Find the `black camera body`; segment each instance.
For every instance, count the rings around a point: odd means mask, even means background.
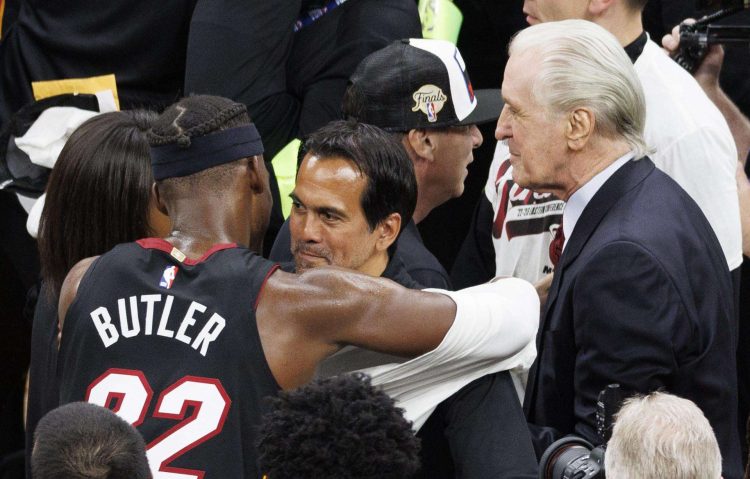
[[[606,444],[610,439],[615,415],[619,410],[624,399],[623,394],[618,384],[610,384],[598,394],[596,417],[597,436],[601,445],[595,447],[585,439],[575,436],[567,436],[551,444],[545,451],[540,460],[539,479],[605,479],[604,459],[606,448]]]
[[[750,25],[720,25],[713,23],[719,20],[730,16],[744,9],[750,9],[750,0],[703,0],[698,3],[699,10],[712,10],[719,8],[716,12],[705,16],[693,24],[680,24],[680,48],[674,57],[675,61],[692,74],[700,64],[709,46],[715,44],[750,44]]]

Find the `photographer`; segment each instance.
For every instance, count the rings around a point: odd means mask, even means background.
[[[684,479],[718,479],[721,475],[721,455],[716,438],[709,422],[701,411],[692,401],[668,394],[658,392],[642,397],[634,397],[625,402],[617,417],[605,457],[606,479],[624,479],[636,477],[642,479],[679,478]]]

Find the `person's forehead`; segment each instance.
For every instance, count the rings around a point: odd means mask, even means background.
[[[349,182],[353,183],[363,181],[365,177],[353,160],[340,156],[325,156],[314,153],[307,153],[300,164],[298,175],[298,182],[300,177],[304,180],[324,181]]]
[[[355,212],[361,209],[360,201],[362,192],[366,184],[365,178],[352,161],[342,157],[323,157],[308,153],[304,158],[300,166],[295,187],[295,194],[310,208],[333,208]]]
[[[521,101],[526,97],[525,93],[531,91],[531,85],[536,77],[539,66],[539,60],[533,52],[528,50],[515,53],[509,57],[506,67],[501,88],[501,93],[506,103],[510,103],[512,107],[515,102]]]

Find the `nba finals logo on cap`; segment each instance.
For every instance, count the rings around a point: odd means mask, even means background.
[[[168,266],[164,271],[158,286],[168,289],[171,288],[176,277],[178,270],[178,266]]]
[[[429,122],[433,122],[437,121],[437,115],[442,109],[448,98],[438,86],[428,84],[423,86],[413,93],[413,99],[416,104],[412,107],[412,111],[415,112],[419,110],[426,114]]]

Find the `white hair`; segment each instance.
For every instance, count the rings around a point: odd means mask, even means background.
[[[576,108],[585,106],[594,112],[596,130],[600,135],[610,138],[623,138],[634,152],[636,159],[646,155],[649,151],[643,138],[645,123],[645,100],[641,84],[631,61],[615,37],[605,29],[591,22],[583,20],[566,20],[538,24],[524,29],[515,36],[509,47],[510,56],[531,50],[540,59],[541,67],[532,87],[532,94],[539,103],[559,113],[569,112]]]
[[[656,392],[644,397],[637,397],[627,400],[617,416],[605,456],[605,470],[608,479],[625,479],[629,478],[650,479],[720,479],[722,469],[722,460],[718,444],[712,428],[703,413],[692,401],[668,394]]]

